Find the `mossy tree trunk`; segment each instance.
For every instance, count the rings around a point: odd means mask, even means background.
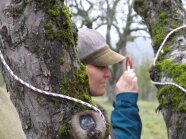
[[[142,17],[146,23],[150,32],[152,39],[152,44],[154,49],[156,53],[166,35],[175,28],[180,26],[184,24],[185,19],[184,15],[186,14],[184,8],[183,10],[182,4],[180,0],[151,0],[153,1],[145,0],[135,0],[135,9]],[[186,34],[186,29],[185,28],[171,35],[167,42],[165,44],[163,48],[164,52],[159,57],[155,67],[158,72],[155,74],[156,78],[156,81],[164,82],[168,81],[172,81],[180,85],[186,89]],[[186,138],[186,97],[186,93],[173,86],[166,85],[162,87],[158,86],[158,94],[157,94],[160,104],[158,108],[162,112],[167,127],[168,137],[170,139],[182,139]]]
[[[60,93],[81,99],[81,100],[92,103],[88,91],[88,80],[85,68],[78,60],[76,54],[77,30],[71,21],[71,15],[62,0],[1,0],[0,9],[0,24],[1,28],[0,33],[0,48],[4,56],[6,61],[16,75],[28,83],[43,90],[53,92]],[[2,69],[5,80],[7,89],[18,112],[21,120],[23,129],[28,139],[45,139],[72,138],[72,136],[69,132],[69,126],[68,122],[73,114],[86,108],[81,105],[65,99],[59,99],[37,93],[21,84],[14,79],[5,68]]]

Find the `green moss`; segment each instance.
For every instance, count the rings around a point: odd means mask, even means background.
[[[66,19],[63,23],[63,26],[64,24],[67,28],[71,28],[72,22],[71,18],[72,16],[72,15],[68,8],[66,7],[64,7],[62,11],[65,16],[65,20]]]
[[[67,93],[68,89],[67,91],[68,86],[67,82],[68,83],[67,73],[63,73],[61,76],[61,82],[60,87],[61,85],[60,90],[60,92],[65,95],[69,95]]]
[[[69,133],[70,128],[70,124],[68,123],[63,123],[60,128],[59,131],[62,136],[67,136]]]
[[[160,21],[157,23],[152,31],[152,37],[153,39],[152,44],[153,48],[157,51],[159,48],[164,39],[168,32],[168,30],[163,24],[168,21],[164,20],[164,21]]]
[[[78,43],[78,35],[74,34],[73,34],[76,47]]]
[[[159,18],[161,19],[165,19],[169,16],[164,12],[163,12],[159,14]]]
[[[64,58],[62,56],[59,61],[61,65],[62,64],[63,66],[64,62]]]
[[[161,67],[161,71],[162,69],[169,77],[176,78],[180,76],[181,76],[181,74],[185,72],[186,68],[186,65],[184,64],[176,64],[171,60],[163,60],[165,61],[161,61],[157,64]]]
[[[179,17],[178,13],[174,13],[170,15],[174,18],[178,18]]]
[[[60,12],[58,8],[56,4],[53,8],[48,10],[48,14],[53,16],[57,16],[61,13]]]
[[[171,106],[181,112],[183,111],[186,112],[186,102],[185,104],[186,95],[185,93],[176,87],[171,85],[166,85],[158,90],[158,97],[160,104],[161,105],[157,108],[159,109],[163,108],[161,107]],[[168,60],[164,60],[162,61],[157,63],[166,76],[171,77],[175,83],[183,87],[184,88],[186,88],[186,83],[185,85],[186,79],[186,65],[182,64],[178,64],[173,62],[174,61]]]
[[[166,54],[170,52],[170,49],[168,45],[164,45],[163,49],[163,53]]]
[[[53,103],[56,108],[60,108],[61,103],[58,101],[54,101],[54,103]]]
[[[135,4],[139,6],[144,4],[144,0],[135,0]]]
[[[110,124],[108,123],[106,123],[106,127],[105,138],[109,136],[110,134],[111,136],[110,129]]]
[[[46,36],[48,40],[53,41],[56,37],[56,35],[53,29],[53,24],[49,23],[44,25],[44,29],[46,30]]]
[[[145,19],[147,17],[148,9],[149,8],[144,7],[145,8],[141,8],[139,11],[140,15],[143,15]]]
[[[178,27],[176,24],[170,24],[170,26],[173,30],[174,29]]]
[[[145,7],[144,0],[135,0],[135,4],[134,2],[135,8],[137,8],[138,14],[142,15],[145,19],[147,16],[148,10],[149,12],[148,7]],[[143,6],[143,8],[141,8],[139,7]]]
[[[44,29],[48,31],[46,31],[46,36],[48,40],[53,41],[58,41],[62,42],[63,46],[67,49],[69,45],[73,45],[77,44],[77,34],[76,32],[72,32],[72,21],[71,19],[72,15],[68,8],[65,6],[62,7],[64,8],[60,8],[57,6],[57,2],[54,1],[53,4],[49,4],[47,10],[48,8],[47,12],[53,21],[55,21],[55,24],[47,23],[49,24],[44,25]],[[59,28],[57,31],[56,28]]]
[[[73,72],[72,75],[68,75],[68,72],[66,75],[65,72],[62,76],[61,81],[61,85],[60,90],[62,93],[67,95],[73,97],[77,98],[89,103],[93,104],[92,100],[89,94],[88,82],[88,78],[86,68],[82,63],[78,63],[80,64],[80,69],[74,68],[72,72]],[[79,86],[81,85],[82,87]]]
[[[53,40],[55,39],[55,34],[53,32],[49,32],[47,35],[47,39],[52,41]]]
[[[49,23],[44,25],[44,29],[48,30],[52,30],[53,28],[53,24]]]
[[[174,29],[175,28],[179,26],[179,23],[181,26],[181,24],[177,19],[173,20],[172,20],[174,16],[177,16],[177,14],[169,14],[165,12],[161,12],[159,15],[159,19],[153,28],[152,33],[152,45],[155,50],[156,51],[157,51],[159,47],[168,33],[170,32],[170,28]],[[173,35],[175,34],[171,35],[171,37],[169,37],[169,41]]]
[[[62,37],[64,41],[65,40],[66,43],[68,40],[68,43],[73,44],[74,44],[74,40],[73,33],[67,29],[62,29],[64,30],[60,30],[56,32],[56,36],[59,40],[60,41]],[[66,45],[65,44],[65,46],[66,46]]]

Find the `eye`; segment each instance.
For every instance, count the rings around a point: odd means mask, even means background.
[[[108,66],[95,66],[101,70],[108,69]]]

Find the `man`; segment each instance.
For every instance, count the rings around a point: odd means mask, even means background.
[[[115,64],[125,59],[123,56],[111,50],[107,44],[104,38],[101,34],[94,30],[86,28],[83,28],[78,30],[78,50],[79,56],[81,61],[86,65],[89,79],[90,93],[93,96],[102,96],[105,92],[106,83],[107,79],[111,76],[111,72],[108,68],[109,65]],[[141,121],[138,112],[137,102],[138,94],[138,87],[136,74],[134,72],[132,68],[131,70],[125,71],[123,73],[116,84],[116,99],[114,103],[114,109],[111,116],[111,122],[114,134],[116,139],[139,139],[141,135]]]

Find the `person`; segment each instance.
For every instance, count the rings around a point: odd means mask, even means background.
[[[0,139],[26,139],[26,136],[24,132],[23,131],[19,117],[14,105],[13,104],[10,99],[8,92],[6,92],[6,90],[1,87],[0,90],[0,123]]]
[[[104,38],[100,33],[95,30],[87,28],[82,28],[78,30],[78,46],[77,46],[79,57],[82,63],[86,64],[89,81],[90,93],[91,96],[102,96],[106,91],[106,83],[108,79],[111,75],[108,65],[109,66],[125,60],[125,57],[117,53],[110,49],[106,42]],[[111,115],[111,123],[115,139],[140,139],[142,125],[137,104],[138,94],[138,90],[137,77],[133,69],[129,69],[131,70],[124,71],[120,77],[116,84],[116,98],[114,102],[114,109]]]

